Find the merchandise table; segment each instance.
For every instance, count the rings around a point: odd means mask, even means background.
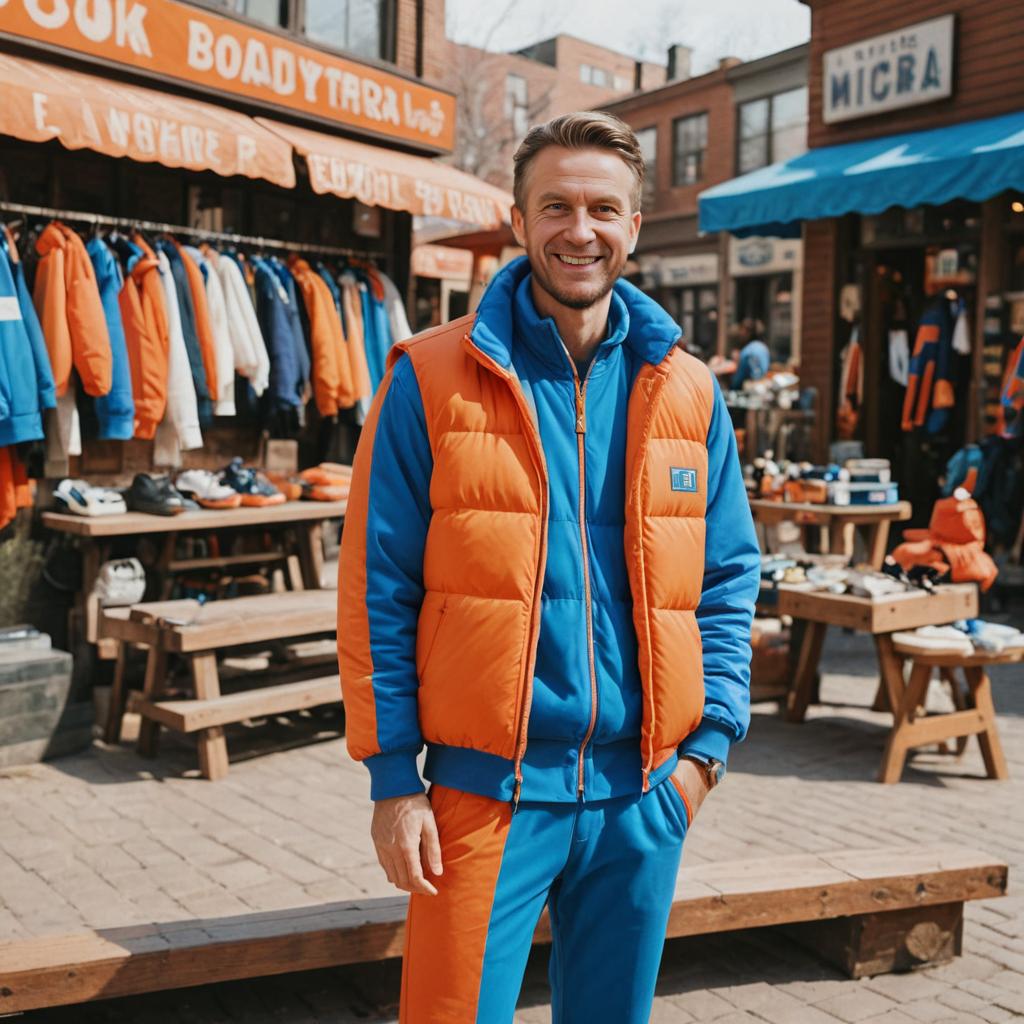
[[[755,521],[766,526],[790,521],[801,527],[822,527],[828,530],[828,553],[841,553],[851,558],[853,551],[853,532],[859,528],[863,531],[870,565],[876,569],[881,568],[887,549],[890,525],[893,521],[907,521],[912,515],[912,506],[907,500],[885,505],[860,505],[846,506],[813,503],[776,501],[752,498],[750,504]]]
[[[323,562],[321,533],[323,521],[345,517],[347,500],[336,501],[292,501],[274,506],[215,510],[201,509],[168,516],[131,512],[95,517],[80,516],[72,513],[44,512],[41,518],[47,528],[79,537],[82,555],[82,586],[77,602],[87,642],[96,645],[98,636],[99,604],[93,592],[100,568],[110,557],[113,543],[120,538],[163,535],[162,549],[153,567],[163,589],[174,572],[282,562],[291,589],[320,589]],[[175,545],[180,534],[239,528],[271,530],[281,541],[273,551],[208,558],[175,559]],[[101,656],[113,657],[117,651],[100,649]]]
[[[777,613],[806,623],[792,684],[786,700],[785,716],[788,721],[798,723],[804,720],[808,705],[814,701],[819,660],[827,627],[833,625],[868,633],[873,636],[878,658],[880,682],[875,709],[894,711],[894,734],[899,726],[899,710],[903,707],[906,687],[903,674],[904,656],[896,651],[892,637],[894,633],[913,630],[923,625],[945,625],[960,619],[977,617],[978,595],[975,584],[956,584],[940,586],[933,593],[915,590],[874,599],[811,590],[804,584],[779,584]]]

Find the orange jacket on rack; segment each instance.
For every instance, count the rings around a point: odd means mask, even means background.
[[[57,395],[65,395],[73,368],[77,371],[87,394],[96,397],[108,395],[112,384],[113,359],[110,340],[94,269],[84,243],[74,231],[55,221],[45,228],[35,245],[40,258],[37,268],[33,296],[49,353]]]
[[[195,316],[195,325],[208,389],[211,399],[215,400],[218,393],[218,387],[216,357],[216,343],[210,318],[205,288],[201,271],[192,258],[175,239],[174,244],[180,257],[186,273]]]
[[[312,362],[311,373],[313,390],[318,412],[325,417],[334,416],[340,408],[350,408],[356,401],[353,385],[350,357],[336,306],[327,285],[318,273],[303,258],[290,259],[288,266],[301,292],[309,323]]]
[[[123,236],[112,236],[108,242],[120,258],[126,271],[119,301],[130,365],[135,413],[134,436],[140,439],[152,439],[166,411],[169,368],[169,328],[157,258]]]

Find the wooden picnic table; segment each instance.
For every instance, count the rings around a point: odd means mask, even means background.
[[[868,554],[868,561],[873,568],[881,568],[886,553],[891,522],[908,520],[912,514],[912,505],[906,501],[883,505],[855,505],[843,506],[823,503],[789,502],[752,498],[750,504],[755,521],[764,526],[776,525],[782,522],[792,522],[801,527],[806,536],[807,528],[818,527],[827,534],[829,553],[841,553],[850,558],[853,554],[854,534],[858,529],[863,532]]]
[[[960,619],[976,617],[978,613],[978,594],[975,584],[953,584],[940,586],[932,593],[922,590],[912,590],[875,599],[813,590],[804,584],[779,584],[777,612],[807,623],[798,654],[793,682],[786,699],[785,716],[788,721],[798,723],[804,720],[808,706],[817,699],[818,666],[827,628],[832,625],[867,633],[873,637],[878,658],[880,682],[875,704],[876,710],[891,710],[894,714],[894,733],[901,726],[900,710],[903,706],[906,687],[904,679],[904,656],[896,651],[892,637],[894,633],[913,630],[926,625],[945,625]],[[884,759],[879,781],[889,781]]]
[[[168,581],[175,572],[281,563],[292,589],[320,589],[323,562],[321,532],[323,521],[344,517],[348,500],[335,501],[290,501],[276,506],[187,511],[174,516],[163,516],[134,512],[96,517],[80,516],[72,513],[44,512],[41,518],[46,527],[78,537],[81,547],[83,572],[78,604],[85,639],[91,644],[98,644],[99,602],[93,591],[102,564],[110,558],[113,543],[121,538],[163,535],[163,544],[154,569],[161,584],[161,597],[165,599]],[[226,529],[268,529],[281,535],[280,544],[271,551],[203,558],[181,559],[175,557],[176,541],[181,534]],[[116,657],[116,646],[99,644],[101,657]]]

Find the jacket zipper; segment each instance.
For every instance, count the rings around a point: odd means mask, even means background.
[[[586,481],[585,458],[586,416],[585,403],[590,366],[581,384],[575,364],[566,349],[572,371],[574,383],[579,481],[578,523],[580,535],[583,569],[588,661],[591,701],[591,711],[587,729],[579,750],[577,791],[580,799],[585,798],[584,765],[585,750],[593,735],[596,726],[598,697],[593,632],[592,595],[586,522]]]
[[[526,752],[529,717],[532,701],[532,685],[539,635],[540,592],[546,559],[548,518],[547,472],[542,445],[521,390],[512,380],[512,376],[473,344],[471,337],[467,333],[462,340],[476,360],[507,383],[520,410],[525,429],[525,434],[533,450],[534,462],[541,480],[540,536],[535,561],[532,632],[529,641],[529,653],[525,670],[523,695],[519,709],[519,720],[516,735],[516,754],[514,765],[513,813],[517,812],[522,786],[522,762]]]

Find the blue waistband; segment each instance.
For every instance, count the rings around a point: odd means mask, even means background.
[[[432,783],[500,800],[512,800],[514,787],[514,761],[473,749],[428,744],[424,775]],[[519,801],[540,802],[574,802],[578,800],[578,748],[559,741],[530,740],[522,764],[523,782]],[[586,800],[604,800],[640,793],[642,789],[641,741],[637,738],[586,747],[584,755],[584,795]],[[674,756],[650,775],[650,787],[654,786],[673,771],[678,759]]]

